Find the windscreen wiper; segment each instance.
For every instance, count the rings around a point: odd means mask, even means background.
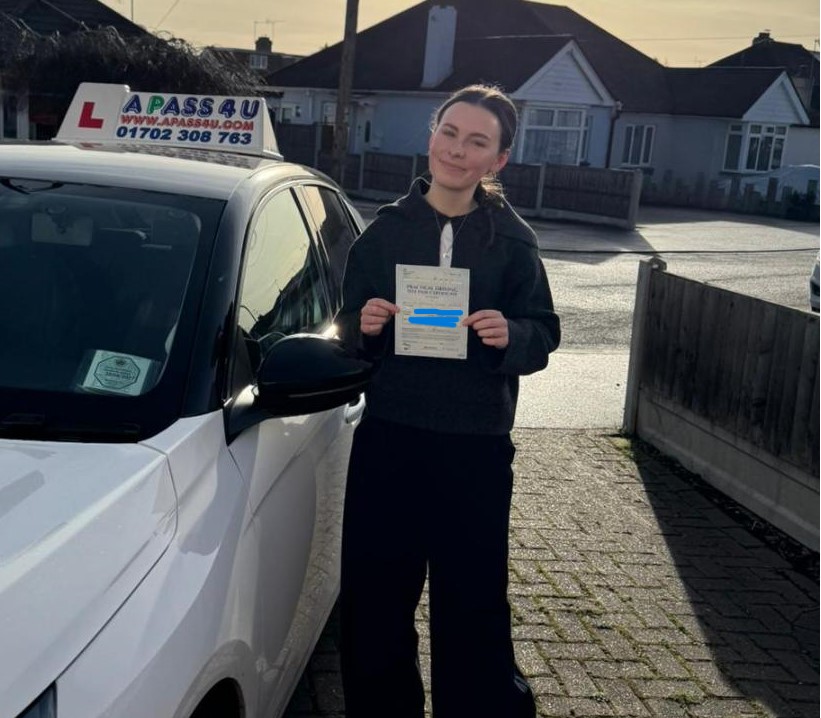
[[[0,185],[18,193],[27,195],[32,193],[57,189],[63,186],[62,182],[38,180],[26,180],[11,178],[0,178]]]

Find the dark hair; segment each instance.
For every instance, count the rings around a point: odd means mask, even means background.
[[[434,113],[431,126],[432,132],[439,125],[446,110],[453,105],[461,102],[481,107],[489,111],[498,119],[500,126],[500,144],[499,151],[504,152],[510,150],[514,141],[518,125],[518,112],[512,100],[497,86],[481,84],[474,84],[455,91]],[[480,183],[481,194],[484,198],[496,204],[500,204],[504,196],[502,187],[499,181],[493,176],[485,176]]]

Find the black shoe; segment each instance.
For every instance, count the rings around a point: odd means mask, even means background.
[[[515,689],[514,708],[513,718],[536,718],[536,711],[535,698],[528,682],[519,670],[518,667],[514,667],[514,673],[513,680]]]

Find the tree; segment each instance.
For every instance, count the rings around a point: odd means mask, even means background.
[[[354,70],[356,31],[358,11],[358,0],[346,0],[346,12],[336,109],[334,133],[332,175],[341,185],[343,181],[346,155],[348,147],[348,109],[350,104]]]
[[[198,52],[184,41],[176,38],[164,39],[147,33],[141,36],[124,38],[112,27],[83,30],[64,35],[57,33],[43,37],[22,26],[3,21],[0,16],[0,39],[4,40],[0,54],[0,71],[4,88],[21,93],[26,92],[41,105],[46,105],[50,115],[63,117],[80,81],[125,84],[137,91],[188,92],[195,94],[258,95],[258,79],[238,63],[230,65],[214,54]]]

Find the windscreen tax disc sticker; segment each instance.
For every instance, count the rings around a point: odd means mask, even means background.
[[[82,384],[84,389],[134,396],[138,396],[143,392],[150,369],[155,362],[149,359],[132,355],[101,350],[95,350]]]

